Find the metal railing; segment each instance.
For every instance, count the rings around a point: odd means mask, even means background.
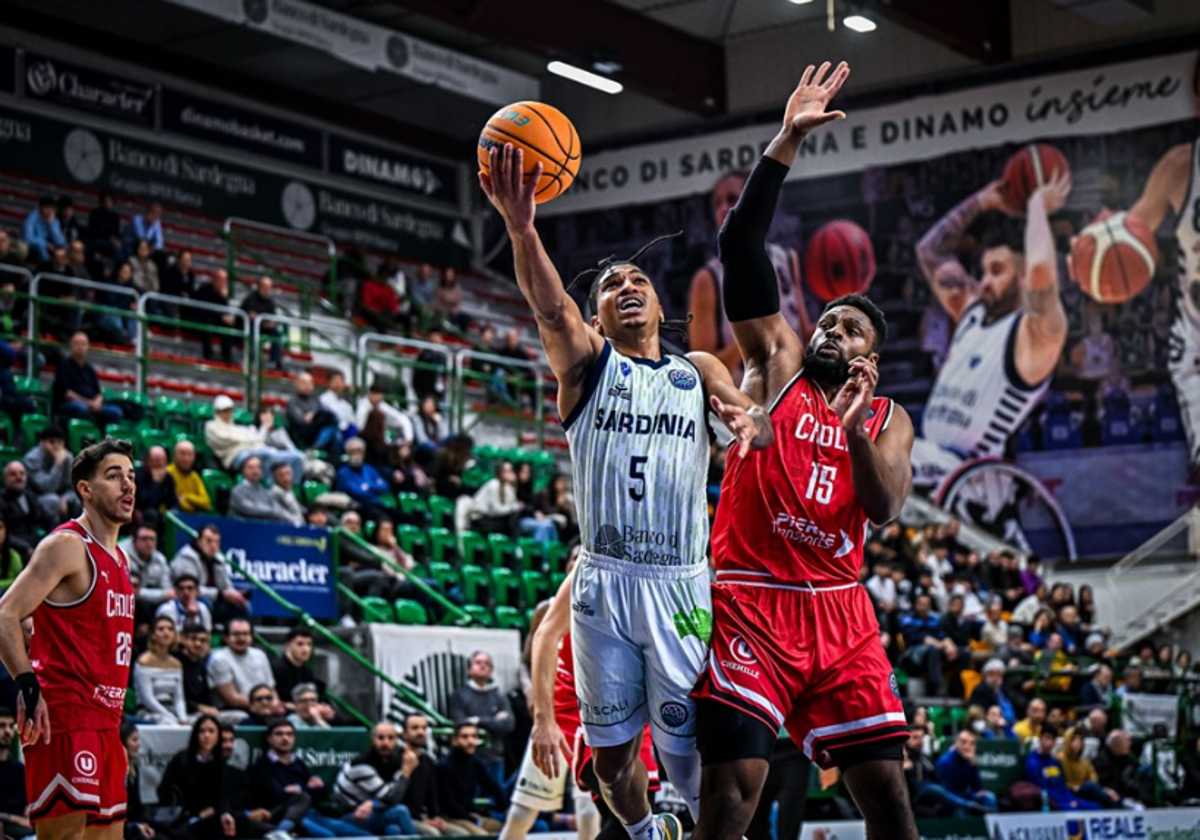
[[[533,361],[525,361],[464,348],[454,355],[454,387],[449,391],[456,397],[452,415],[460,432],[467,433],[476,425],[486,419],[516,426],[520,444],[520,433],[528,429],[523,402],[523,394],[531,390],[534,396],[533,421],[537,445],[541,448],[545,441],[545,383],[543,377],[546,367]],[[485,405],[474,412],[474,420],[468,428],[468,385],[473,382],[482,383],[489,395]],[[481,362],[492,367],[490,371],[479,370],[474,363]],[[530,372],[528,377],[512,374],[513,368]]]
[[[194,334],[206,333],[218,340],[223,336],[242,342],[244,348],[249,346],[250,324],[247,313],[238,308],[157,293],[145,293],[138,299],[137,312],[144,328],[138,331],[137,352],[141,360],[149,360],[149,328],[151,324],[171,328],[181,328],[185,333]],[[241,321],[241,327],[208,324],[181,317],[190,310],[202,310],[230,316],[237,322]],[[245,392],[249,393],[251,380],[250,353],[243,352],[240,366]],[[149,312],[148,308],[152,302],[175,308],[176,315],[172,316]],[[139,388],[144,390],[145,378],[144,373],[139,376]],[[155,359],[155,364],[173,364],[169,360]],[[182,363],[190,367],[197,366],[196,362]],[[146,367],[146,361],[139,365],[140,372]],[[208,367],[201,361],[198,366],[202,369]],[[216,370],[228,370],[224,368],[212,368]]]
[[[311,630],[313,634],[337,649],[355,663],[364,668],[375,678],[383,682],[437,725],[447,725],[449,721],[403,684],[389,676],[363,655],[301,609],[284,598],[226,553],[218,551],[218,558],[240,574],[244,579],[282,608],[295,616],[298,624]],[[173,511],[168,511],[165,516],[169,524],[192,539],[199,535]]]
[[[444,390],[446,399],[439,401],[441,409],[449,411],[453,406],[447,401],[450,396],[449,381],[453,363],[454,350],[447,345],[375,332],[368,332],[359,336],[357,346],[359,368],[357,372],[360,386],[369,386],[378,374],[390,374],[390,378],[404,386],[406,403],[413,402],[412,397],[419,401],[412,377],[421,371],[446,377],[447,386]],[[421,361],[419,357],[423,351],[432,352],[441,358],[438,362]],[[458,428],[451,414],[450,422],[451,428]],[[382,348],[390,348],[390,352],[382,352]],[[405,350],[414,351],[406,355]]]
[[[139,294],[135,289],[41,271],[30,280],[28,297],[30,304],[27,337],[30,347],[63,347],[63,341],[46,341],[41,338],[41,322],[45,315],[44,306],[50,309],[59,309],[80,313],[79,325],[71,325],[70,333],[82,327],[84,314],[89,313],[121,320],[137,320],[135,309]],[[101,292],[106,295],[116,295],[130,300],[131,307],[127,309],[99,304],[88,301],[66,300],[57,297],[39,296],[40,289],[47,282],[59,283],[77,288]],[[28,376],[36,376],[36,353],[29,353],[27,361]],[[140,378],[145,361],[131,349],[129,355],[134,356],[137,362]]]
[[[295,286],[300,290],[301,314],[306,317],[310,314],[312,302],[335,312],[338,288],[337,281],[338,254],[335,242],[329,237],[289,229],[237,217],[230,217],[222,224],[222,235],[225,240],[227,269],[231,278],[248,273],[267,274],[278,281]],[[321,255],[328,258],[328,279],[324,284],[291,274],[286,267],[277,267],[269,257],[261,252],[262,247],[277,247],[295,254],[297,242],[305,244],[309,249],[307,256]],[[250,269],[238,269],[238,257],[249,258],[255,264]],[[255,249],[253,244],[258,244],[261,249]]]
[[[287,347],[295,348],[310,352],[326,353],[347,359],[347,367],[353,370],[355,359],[354,351],[357,334],[353,327],[330,324],[315,324],[306,318],[279,314],[257,314],[251,323],[251,339],[248,352],[254,372],[253,381],[253,393],[255,402],[262,400],[264,375],[263,348],[265,344],[280,341]],[[263,325],[269,323],[283,327],[283,334],[278,336],[264,332]]]

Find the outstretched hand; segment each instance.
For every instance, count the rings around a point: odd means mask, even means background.
[[[1042,200],[1047,216],[1052,215],[1062,208],[1065,204],[1072,188],[1072,182],[1069,172],[1064,169],[1060,169],[1045,183],[1036,189],[1030,196],[1031,205],[1035,200]]]
[[[523,150],[506,143],[502,148],[494,145],[489,150],[489,172],[479,171],[480,186],[504,220],[509,230],[522,229],[533,224],[536,204],[533,196],[542,173],[542,165],[540,160],[528,176],[524,175]]]
[[[710,403],[713,411],[734,436],[738,447],[738,456],[742,458],[752,449],[764,449],[774,441],[773,427],[765,413],[759,408],[746,409],[739,406],[723,402],[715,395],[710,397]]]
[[[851,376],[835,396],[830,406],[842,420],[843,427],[852,434],[862,430],[868,418],[879,376],[878,367],[866,357],[856,357],[849,362]]]
[[[804,72],[798,85],[787,101],[783,123],[783,130],[803,137],[816,128],[836,119],[844,119],[846,115],[842,110],[826,111],[828,104],[842,87],[850,72],[848,64],[842,60],[828,77],[831,64],[827,61],[821,64],[819,68],[809,65]]]

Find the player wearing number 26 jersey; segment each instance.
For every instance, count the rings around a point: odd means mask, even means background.
[[[38,547],[26,568],[0,601],[0,657],[16,678],[18,690],[18,726],[26,762],[26,785],[31,821],[51,823],[53,835],[65,837],[120,830],[126,812],[126,756],[118,734],[129,676],[132,648],[135,598],[126,557],[115,543],[120,526],[132,520],[135,484],[129,443],[110,439],[83,450],[72,465],[72,481],[83,502],[84,515],[55,529]],[[33,630],[27,657],[20,644],[19,622],[26,615],[32,615]]]

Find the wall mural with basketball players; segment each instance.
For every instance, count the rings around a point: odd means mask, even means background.
[[[899,399],[914,417],[920,437],[913,453],[921,492],[1048,558],[1118,558],[1186,511],[1200,496],[1200,132],[1196,118],[1196,60],[1172,57],[1174,70],[1146,89],[1173,92],[1167,119],[1144,116],[1139,127],[1078,133],[1067,116],[1060,132],[1007,141],[1011,133],[982,126],[957,151],[893,163],[881,152],[879,163],[807,178],[803,157],[796,167],[802,176],[787,182],[771,236],[785,300],[812,319],[831,297],[864,288],[887,311],[892,336],[881,367],[880,393]],[[642,262],[656,282],[671,319],[693,312],[692,342],[737,364],[719,306],[720,266],[714,258],[717,227],[739,192],[742,178],[729,174],[751,157],[710,173],[704,192],[648,202],[640,191],[613,195],[607,208],[544,214],[538,225],[559,269],[567,279],[608,254],[631,252],[656,235],[682,229],[683,235],[647,253]],[[1027,201],[1040,188],[1056,241],[1057,301],[1030,292],[1032,267],[1021,258]],[[1016,347],[1016,321],[1037,318],[1037,345]],[[849,107],[845,131],[854,132],[855,111]],[[590,178],[586,155],[577,180]],[[1178,107],[1185,94],[1191,110]]]

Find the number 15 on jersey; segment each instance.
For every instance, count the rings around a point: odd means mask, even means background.
[[[807,499],[814,500],[822,504],[829,504],[832,497],[838,467],[812,462],[812,470],[805,495]]]

